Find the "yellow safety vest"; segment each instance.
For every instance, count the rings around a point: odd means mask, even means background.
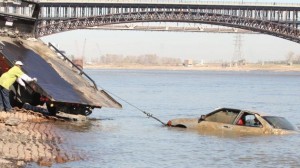
[[[0,78],[0,85],[6,89],[9,90],[9,88],[17,79],[17,78],[21,77],[24,73],[21,69],[20,67],[16,66],[13,67],[6,72],[2,74],[2,76]]]

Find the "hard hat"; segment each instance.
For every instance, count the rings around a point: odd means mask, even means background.
[[[23,66],[23,63],[21,61],[17,61],[16,60],[15,65],[18,65]]]

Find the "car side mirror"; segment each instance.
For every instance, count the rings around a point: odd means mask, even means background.
[[[206,116],[205,115],[201,115],[201,116],[198,121],[199,124],[200,122],[205,120]]]

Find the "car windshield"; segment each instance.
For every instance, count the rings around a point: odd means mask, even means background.
[[[233,123],[235,119],[238,115],[240,111],[235,110],[231,109],[221,109],[218,111],[216,111],[207,115],[205,119],[207,121],[218,122],[222,123],[231,124]]]
[[[283,117],[267,116],[263,116],[264,119],[275,128],[289,130],[296,130],[298,129],[294,126],[288,121],[284,118]]]

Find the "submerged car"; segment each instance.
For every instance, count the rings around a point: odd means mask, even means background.
[[[259,135],[268,134],[280,135],[281,134],[297,133],[298,131],[297,127],[293,125],[283,117],[265,115],[257,113],[252,111],[244,110],[229,108],[220,108],[208,114],[203,115],[199,118],[185,118],[175,119],[168,121],[168,126],[185,128],[192,129],[205,132],[218,131],[222,131],[223,133],[226,131],[235,133]]]

